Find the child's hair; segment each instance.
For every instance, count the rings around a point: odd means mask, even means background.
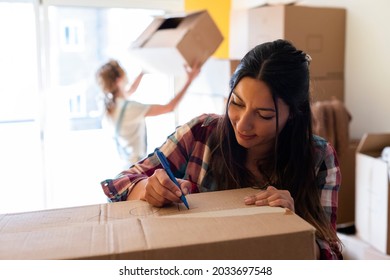
[[[97,70],[96,75],[97,82],[104,94],[104,101],[106,110],[110,114],[112,113],[116,105],[116,100],[118,92],[117,79],[122,77],[126,74],[124,70],[121,66],[118,61],[111,59]]]

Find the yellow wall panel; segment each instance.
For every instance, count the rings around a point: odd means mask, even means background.
[[[207,10],[213,19],[223,35],[224,39],[219,47],[213,55],[213,57],[220,58],[229,58],[229,28],[230,16],[231,0],[185,0],[185,9],[187,12],[205,9]]]

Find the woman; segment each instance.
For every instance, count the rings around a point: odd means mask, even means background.
[[[168,159],[174,174],[179,180],[183,193],[213,191],[253,186],[260,189],[256,196],[244,198],[244,203],[250,205],[284,207],[292,210],[316,228],[316,249],[318,259],[342,259],[340,242],[335,232],[338,194],[341,177],[335,150],[330,144],[320,137],[312,135],[312,122],[310,106],[309,81],[309,71],[310,57],[283,39],[255,46],[241,61],[231,79],[231,91],[229,96],[225,116],[203,115],[178,128],[160,148]],[[181,193],[158,163],[154,154],[123,172],[115,180],[106,180],[102,182],[103,190],[111,201],[138,199],[145,200],[155,206],[160,207],[173,202],[180,202]]]
[[[114,130],[114,134],[119,154],[125,162],[127,166],[138,161],[146,155],[146,129],[145,118],[149,116],[155,116],[167,113],[172,112],[182,99],[188,88],[200,72],[200,66],[195,64],[193,68],[186,67],[187,80],[181,91],[175,95],[173,99],[165,105],[153,104],[144,104],[128,99],[137,89],[144,75],[141,71],[129,88],[128,85],[128,79],[126,73],[117,60],[110,60],[99,68],[96,74],[97,81],[101,89],[105,95],[105,115],[103,121],[105,126]]]

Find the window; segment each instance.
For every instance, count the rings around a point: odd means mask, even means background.
[[[100,186],[100,181],[106,178],[115,176],[122,168],[118,163],[116,151],[111,138],[102,131],[100,121],[102,110],[100,93],[95,80],[95,70],[110,58],[118,59],[128,70],[129,79],[135,76],[141,68],[130,61],[127,51],[131,43],[144,29],[156,15],[165,13],[160,9],[76,7],[45,5],[48,1],[43,1],[43,11],[37,8],[38,1],[0,1],[0,34],[4,39],[0,45],[0,72],[2,83],[0,83],[0,155],[1,183],[0,213],[27,211],[107,202]],[[146,75],[145,81],[153,79],[153,83],[140,84],[140,91],[136,97],[147,103],[158,102],[157,93],[143,96],[142,91],[158,92],[165,100],[173,95],[172,78],[165,75]],[[166,124],[166,131],[160,124],[159,129],[165,135],[175,127],[173,115],[163,117]],[[152,131],[150,137],[151,141],[157,140]]]
[[[30,0],[0,1],[0,37],[5,38],[0,45],[0,99],[0,177],[1,183],[0,213],[26,211],[102,203],[107,202],[99,183],[104,179],[113,177],[124,168],[118,158],[114,141],[101,129],[102,97],[94,76],[98,67],[111,58],[119,60],[126,70],[130,81],[143,69],[130,58],[128,49],[131,44],[152,20],[154,15],[165,14],[164,8],[174,10],[180,1],[159,1],[119,0],[114,2],[123,4],[123,8],[113,7],[111,1],[96,1],[98,7],[93,6],[94,1]],[[148,153],[163,143],[176,126],[203,112],[221,112],[222,94],[204,94],[204,87],[200,89],[193,84],[176,112],[147,119]],[[162,74],[146,74],[133,98],[144,103],[166,103],[182,85],[183,80]],[[208,81],[211,76],[203,69],[204,77],[199,81]],[[210,93],[215,93],[215,89],[210,89]],[[194,106],[198,101],[202,106]]]
[[[12,212],[41,209],[45,202],[45,187],[43,179],[44,168],[41,141],[41,133],[40,110],[42,106],[41,97],[38,90],[38,67],[36,22],[33,1],[15,2],[6,2],[0,1],[0,35],[2,39],[0,46],[0,127],[0,177],[1,183],[0,212]]]
[[[102,102],[100,90],[96,85],[95,74],[98,67],[110,59],[117,59],[125,68],[131,80],[141,71],[140,65],[136,65],[129,56],[128,49],[131,44],[153,19],[153,15],[162,14],[162,10],[151,10],[116,8],[48,6],[48,55],[50,76],[46,90],[47,103],[46,120],[48,124],[45,131],[45,164],[47,189],[47,207],[51,208],[107,202],[100,186],[100,181],[114,176],[123,169],[119,160],[114,142],[106,132],[101,129]],[[143,80],[135,97],[142,98],[145,103],[157,102],[149,92],[165,92],[164,100],[171,96],[169,85],[169,76],[163,76],[149,75],[153,82],[147,83],[148,77]],[[173,127],[174,120],[167,122],[169,127]],[[146,89],[149,94],[142,94]],[[154,140],[153,134],[150,138]]]
[[[68,20],[64,20],[61,25],[60,33],[61,39],[61,47],[62,51],[67,52],[81,52],[85,50],[85,42],[84,25],[83,21],[75,19]]]

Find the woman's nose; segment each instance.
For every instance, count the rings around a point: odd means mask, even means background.
[[[253,126],[253,119],[250,113],[246,112],[244,112],[240,117],[238,122],[237,123],[237,127],[240,132],[243,132],[252,130]]]

